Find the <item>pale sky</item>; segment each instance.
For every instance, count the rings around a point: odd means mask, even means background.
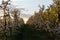
[[[34,11],[38,11],[39,10],[39,6],[38,8],[39,4],[40,6],[45,5],[45,8],[48,8],[46,7],[53,3],[52,0],[11,0],[11,3],[17,7],[20,8],[24,8],[25,10],[26,11],[22,11],[21,16],[22,17],[24,18],[25,22],[26,22],[28,18],[34,14]],[[1,4],[1,0],[0,2]]]

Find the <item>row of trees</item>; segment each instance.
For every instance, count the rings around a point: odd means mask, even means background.
[[[39,12],[35,12],[35,14],[29,18],[29,21],[28,19],[27,24],[31,26],[33,29],[40,30],[40,31],[45,30],[47,32],[52,33],[50,35],[55,38],[53,40],[58,40],[59,37],[60,39],[59,33],[60,35],[60,0],[53,0],[53,4],[52,4],[46,9],[44,8],[44,4],[41,8],[40,6]],[[55,34],[55,37],[54,36]]]
[[[16,8],[12,9],[13,8],[9,8],[9,5],[11,5],[10,2],[10,0],[5,1],[3,0],[1,6],[0,4],[0,8],[3,12],[2,11],[3,15],[4,16],[0,16],[0,40],[60,40],[60,35],[59,37],[60,31],[60,1],[58,0],[53,0],[53,4],[51,4],[46,10],[44,6],[44,4],[41,8],[40,6],[39,12],[35,12],[35,14],[29,18],[26,24],[24,24],[24,20],[20,17],[20,12],[21,10]]]
[[[23,19],[21,18],[20,17],[20,10],[16,8],[13,9],[8,7],[12,4],[10,4],[10,0],[5,1],[3,0],[2,0],[2,4],[0,6],[0,11],[1,9],[3,14],[4,15],[0,16],[0,37],[1,39],[0,40],[9,40],[7,39],[11,40],[12,40],[10,37],[17,35],[19,33],[21,32],[19,31],[21,27],[24,23]],[[7,38],[7,37],[8,37],[8,38]]]
[[[41,7],[40,6],[39,12],[35,12],[35,14],[29,18],[29,21],[28,19],[27,24],[31,25],[35,25],[36,28],[42,28],[49,31],[50,29],[54,29],[60,26],[59,23],[60,25],[60,10],[59,12],[60,8],[60,1],[58,0],[53,0],[54,3],[49,6],[47,10],[46,8],[45,10],[44,5]]]

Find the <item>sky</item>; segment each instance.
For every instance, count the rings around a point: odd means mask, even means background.
[[[11,0],[11,2],[15,7],[20,8],[24,8],[26,10],[21,11],[21,16],[24,20],[26,22],[30,16],[31,16],[35,13],[34,12],[39,10],[39,4],[40,6],[45,5],[45,8],[48,8],[46,7],[53,3],[52,0]],[[0,2],[1,4],[1,0]]]

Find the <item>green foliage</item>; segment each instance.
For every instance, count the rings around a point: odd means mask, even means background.
[[[4,15],[2,20],[0,17],[0,40],[60,40],[60,36],[58,36],[59,34],[59,30],[58,29],[60,26],[60,19],[59,21],[60,17],[59,19],[60,15],[59,16],[60,12],[60,7],[59,9],[60,5],[59,7],[60,4],[60,1],[58,0],[53,0],[54,3],[51,5],[46,9],[44,8],[44,4],[41,8],[40,6],[39,12],[35,12],[35,14],[29,18],[29,19],[26,24],[24,24],[24,20],[21,18],[20,17],[20,10],[16,9],[12,9],[11,12],[9,10],[6,10],[8,3],[10,0],[6,2],[2,1],[2,5],[4,5],[4,9],[1,5],[1,7],[4,11]],[[7,11],[7,13],[5,12]],[[11,18],[13,17],[13,19]],[[6,4],[6,5],[5,6],[5,4]],[[10,13],[9,14],[9,12],[10,12]],[[11,16],[12,14],[12,17]]]

